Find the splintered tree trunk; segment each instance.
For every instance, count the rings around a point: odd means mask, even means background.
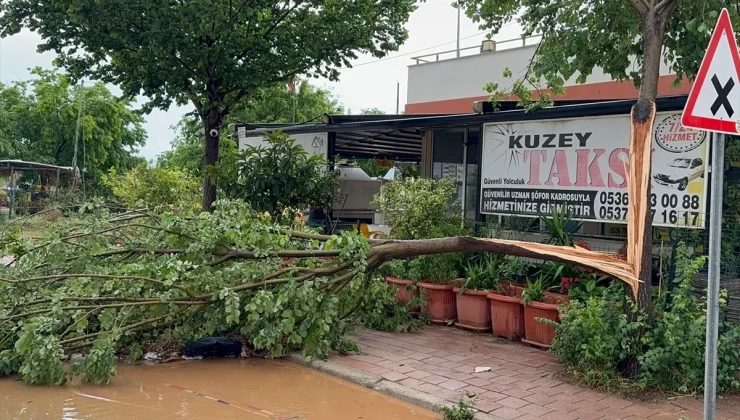
[[[675,6],[675,1],[666,3],[659,11],[654,3],[640,13],[643,42],[643,61],[639,99],[632,109],[631,122],[630,165],[628,191],[630,199],[628,229],[628,261],[634,266],[636,278],[642,282],[633,297],[639,308],[650,315],[652,307],[651,293],[650,289],[652,273],[652,217],[650,205],[652,164],[651,157],[653,127],[656,111],[654,102],[657,97],[663,46],[667,21]]]
[[[653,124],[656,112],[655,103],[645,99],[640,99],[634,106],[631,113],[631,134],[629,158],[630,166],[628,188],[629,203],[628,240],[627,261],[633,267],[637,279],[641,282],[636,290],[632,289],[632,295],[639,308],[649,314],[652,308],[651,294],[650,290],[652,271],[652,217],[650,206],[650,199],[651,153]]]
[[[218,109],[212,108],[203,120],[205,132],[204,140],[203,197],[202,207],[203,211],[211,211],[213,203],[216,201],[216,187],[214,182],[205,169],[209,166],[217,163],[219,159],[220,139],[221,117]]]

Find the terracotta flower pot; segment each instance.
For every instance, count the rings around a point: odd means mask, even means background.
[[[423,290],[426,301],[425,311],[429,316],[432,323],[443,325],[447,325],[452,321],[456,320],[457,315],[456,300],[454,290],[455,285],[442,285],[423,282],[419,282],[418,285]]]
[[[522,299],[521,298],[521,292],[514,289],[507,289],[513,296],[497,293],[491,293],[487,294],[487,299],[489,300],[491,315],[493,334],[496,337],[501,337],[513,341],[521,339],[524,332]]]
[[[474,290],[469,289],[460,294],[461,288],[456,286],[453,290],[455,294],[457,310],[457,327],[478,332],[484,332],[491,331],[492,327],[491,320],[491,309],[487,297],[487,291]]]
[[[521,341],[534,346],[545,348],[550,348],[555,335],[555,328],[545,323],[537,321],[536,318],[545,318],[557,322],[559,319],[558,303],[552,303],[551,298],[549,303],[541,302],[530,302],[524,308],[524,318],[525,336]]]
[[[397,287],[396,297],[399,302],[406,304],[410,302],[415,298],[419,296],[419,290],[417,286],[417,281],[413,280],[400,279],[393,277],[386,277],[386,281],[389,285]],[[415,307],[410,309],[410,313],[417,314],[420,312],[421,308]]]

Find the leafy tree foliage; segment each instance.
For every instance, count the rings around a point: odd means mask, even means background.
[[[344,110],[341,104],[332,95],[330,91],[313,85],[306,81],[302,81],[296,84],[295,92],[291,92],[282,84],[270,86],[260,89],[241,104],[237,104],[230,117],[230,121],[249,123],[293,123],[293,108],[295,104],[295,122],[314,121],[323,114],[342,114]]]
[[[373,108],[366,108],[361,110],[361,114],[364,115],[385,115],[386,113],[382,110],[376,107],[371,107]]]
[[[632,390],[657,389],[685,394],[702,390],[704,383],[704,359],[706,319],[706,302],[698,299],[694,293],[692,278],[705,265],[705,258],[693,258],[684,244],[680,244],[677,250],[676,269],[676,286],[671,295],[671,303],[662,298],[655,304],[655,317],[640,311],[625,299],[621,286],[615,283],[603,290],[600,296],[588,296],[584,299],[574,301],[564,309],[565,316],[561,324],[545,321],[556,326],[557,332],[552,349],[568,369],[581,377],[591,386]],[[722,321],[719,330],[718,361],[718,389],[727,392],[740,389],[740,382],[736,375],[740,365],[740,326]],[[639,374],[626,382],[620,371],[625,361],[632,357],[640,359],[641,368]],[[626,304],[639,315],[631,320],[623,309]],[[634,331],[648,330],[639,340],[635,340]],[[724,309],[727,303],[727,294],[723,291],[720,303]]]
[[[391,233],[394,238],[403,239],[421,239],[447,236],[441,230],[450,226],[450,218],[447,211],[454,196],[455,190],[454,181],[448,178],[438,180],[413,178],[403,181],[392,181],[382,186],[380,193],[375,196],[374,202],[386,215],[388,222],[392,228]]]
[[[74,77],[91,77],[115,84],[131,97],[142,94],[149,98],[148,107],[168,108],[174,101],[179,104],[192,103],[205,129],[205,165],[212,165],[218,161],[220,136],[225,118],[236,105],[260,88],[286,82],[297,75],[322,76],[334,80],[339,77],[339,66],[346,66],[359,52],[381,57],[394,50],[407,38],[405,23],[416,6],[416,0],[352,0],[348,1],[312,0],[285,1],[261,0],[245,2],[202,0],[170,3],[165,7],[157,0],[91,2],[86,0],[57,0],[41,3],[28,0],[6,0],[0,6],[0,35],[8,36],[28,27],[45,39],[39,50],[57,52],[59,64],[69,70]],[[216,189],[212,181],[205,176],[203,207],[209,210],[216,197]]]
[[[133,169],[123,174],[119,174],[114,170],[103,176],[103,183],[110,188],[116,198],[128,208],[146,208],[162,210],[164,208],[180,211],[190,212],[200,210],[199,198],[200,194],[200,185],[193,176],[186,172],[181,170],[151,167],[146,163],[141,163]]]
[[[135,156],[138,148],[146,143],[146,134],[143,128],[143,117],[132,110],[130,101],[118,99],[101,83],[81,89],[73,85],[67,74],[35,68],[33,72],[35,79],[23,82],[16,82],[9,86],[0,86],[0,155],[4,158],[14,158],[65,166],[71,166],[73,160],[76,126],[80,106],[84,107],[80,124],[80,135],[78,147],[78,167],[87,169],[85,176],[87,182],[94,186],[98,184],[103,173],[112,168],[123,172],[142,160]]]
[[[696,73],[720,9],[727,6],[728,2],[717,0],[685,1],[671,0],[461,0],[467,15],[480,24],[481,28],[497,33],[505,23],[516,20],[524,29],[524,35],[542,34],[542,38],[529,71],[516,87],[520,90],[537,88],[541,79],[557,93],[571,76],[576,76],[579,83],[584,83],[596,66],[616,80],[632,80],[641,88],[639,97],[654,100],[656,96],[660,62],[665,59],[679,80],[684,76],[693,77]],[[730,13],[736,22],[740,17],[738,8],[730,7]],[[633,57],[637,59],[637,69],[630,65]]]
[[[329,91],[312,85],[307,80],[297,84],[296,93],[291,93],[283,84],[258,89],[254,95],[248,97],[242,102],[236,105],[230,116],[226,118],[224,125],[239,122],[258,124],[263,123],[288,123],[292,121],[294,101],[296,108],[296,122],[312,120],[323,114],[340,114],[344,111],[342,107]],[[184,169],[200,177],[204,166],[202,125],[197,118],[190,116],[182,119],[176,126],[178,134],[171,144],[171,149],[161,154],[156,162],[159,166],[171,168]],[[232,139],[222,136],[220,143],[222,157],[234,153],[238,144]]]
[[[394,308],[395,292],[383,281],[369,276],[367,264],[378,259],[368,254],[369,242],[356,231],[330,237],[314,235],[298,220],[288,219],[280,226],[269,217],[254,213],[245,202],[219,202],[213,213],[202,213],[197,217],[166,212],[162,214],[134,211],[114,214],[96,202],[82,207],[80,214],[61,220],[50,228],[39,242],[32,242],[10,231],[0,237],[0,249],[16,258],[13,266],[0,268],[0,375],[18,374],[26,383],[58,385],[71,375],[95,384],[106,384],[115,373],[116,354],[127,353],[134,358],[150,345],[173,340],[183,345],[189,341],[212,335],[235,335],[261,354],[276,357],[293,350],[303,350],[307,356],[326,356],[331,348],[342,349],[355,348],[343,338],[347,331],[360,323],[392,331],[407,319]],[[90,348],[84,360],[67,368],[61,363],[62,355]]]
[[[317,155],[310,155],[283,132],[273,132],[265,136],[266,146],[249,147],[243,152],[237,154],[229,159],[225,159],[214,168],[220,185],[229,197],[242,199],[249,203],[253,209],[276,216],[285,208],[295,208],[301,210],[309,208],[319,208],[327,212],[333,204],[334,190],[338,182],[338,174],[327,170],[327,162]]]

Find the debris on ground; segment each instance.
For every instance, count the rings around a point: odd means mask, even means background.
[[[215,358],[238,357],[242,355],[242,343],[234,339],[222,337],[207,337],[202,339],[188,343],[184,352],[185,357],[193,358],[200,356],[203,358]]]
[[[475,373],[480,373],[489,372],[491,371],[491,367],[475,367]]]

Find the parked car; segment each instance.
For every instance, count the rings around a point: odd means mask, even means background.
[[[658,184],[669,187],[677,187],[679,191],[685,191],[690,182],[700,177],[703,178],[705,169],[703,160],[699,158],[690,159],[688,158],[677,158],[668,165],[656,172],[653,177]]]

